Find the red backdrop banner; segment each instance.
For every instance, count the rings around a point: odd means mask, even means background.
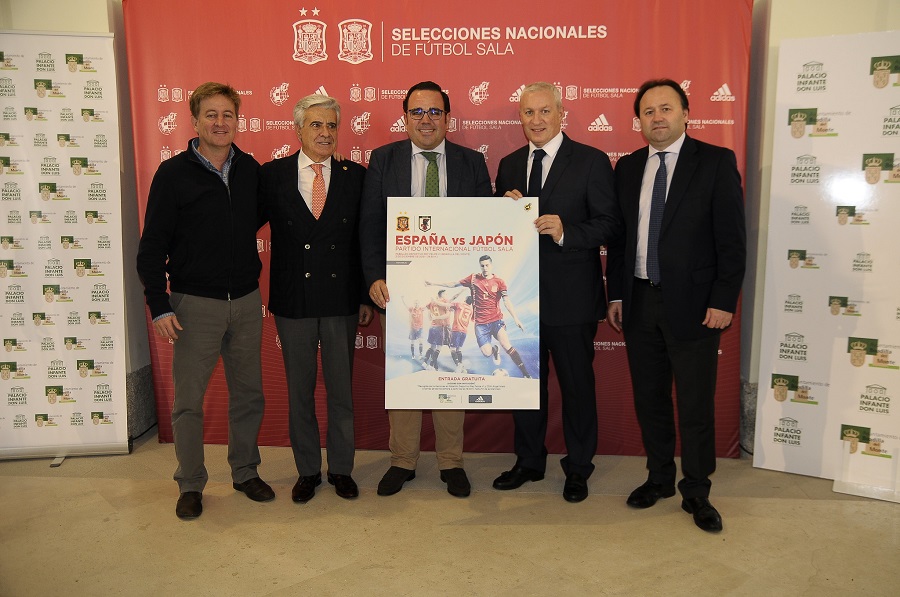
[[[138,199],[143,213],[150,182],[160,162],[184,149],[193,132],[188,104],[189,92],[205,81],[230,82],[243,96],[236,143],[262,163],[295,152],[300,145],[293,131],[292,107],[302,96],[318,92],[336,97],[342,105],[339,151],[365,166],[372,148],[406,137],[401,100],[412,83],[433,79],[451,95],[450,140],[483,152],[492,177],[502,157],[526,143],[516,114],[520,90],[528,83],[545,79],[562,90],[566,113],[562,127],[572,139],[603,149],[613,161],[645,144],[634,121],[633,102],[637,88],[645,79],[667,77],[680,81],[690,97],[689,135],[734,149],[743,175],[752,0],[695,0],[689,4],[649,0],[627,3],[610,0],[569,0],[546,11],[525,10],[522,2],[461,0],[443,6],[404,1],[330,0],[287,2],[124,0],[124,10],[134,122]],[[600,454],[641,455],[641,437],[635,418],[623,339],[603,324],[595,340]],[[384,406],[384,362],[378,323],[359,330],[354,381],[357,448],[387,449],[388,421]],[[720,457],[737,457],[739,436],[739,327],[735,324],[722,337],[717,394],[717,452]],[[259,440],[262,445],[288,445],[287,399],[282,359],[273,317],[264,318],[263,355],[266,412]],[[466,416],[466,451],[505,452],[512,451],[512,421],[509,412],[477,412]],[[151,353],[161,441],[171,441],[171,347],[151,333]],[[205,413],[205,442],[227,442],[227,392],[220,362],[208,389]],[[551,453],[564,453],[558,390],[551,380],[551,407],[547,446]],[[258,244],[264,267],[261,281],[264,305],[268,297],[269,227],[260,230]],[[319,384],[317,414],[325,440],[324,388]],[[423,449],[433,450],[433,430],[427,416],[423,426]]]

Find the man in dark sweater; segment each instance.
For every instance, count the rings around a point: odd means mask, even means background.
[[[161,164],[151,184],[137,263],[156,334],[173,344],[172,370],[175,389],[172,422],[178,466],[174,476],[180,491],[175,515],[186,520],[202,514],[202,492],[208,479],[203,450],[203,403],[205,390],[220,355],[223,360],[229,393],[229,431],[228,460],[232,469],[233,487],[255,501],[271,501],[276,494],[257,474],[260,457],[257,440],[264,409],[260,355],[262,328],[261,298],[258,283],[261,266],[256,246],[258,162],[233,144],[241,98],[231,86],[209,82],[197,87],[190,99],[192,123],[198,136],[190,141],[185,151]]]

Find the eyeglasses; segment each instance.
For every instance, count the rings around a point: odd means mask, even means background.
[[[438,120],[445,112],[444,110],[432,107],[428,109],[418,108],[408,110],[409,116],[414,120],[420,120],[427,114],[431,120]]]

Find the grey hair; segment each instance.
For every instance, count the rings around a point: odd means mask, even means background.
[[[302,127],[304,120],[306,111],[310,108],[315,107],[320,107],[326,110],[334,110],[337,118],[337,124],[340,125],[340,106],[337,100],[332,97],[319,94],[313,94],[305,97],[298,101],[293,110],[293,117],[296,128]]]
[[[526,85],[521,95],[523,97],[527,93],[546,91],[551,92],[554,98],[557,107],[561,112],[563,108],[562,102],[562,98],[560,90],[557,86],[547,82],[537,82]]]

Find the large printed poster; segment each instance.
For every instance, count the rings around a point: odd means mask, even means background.
[[[422,80],[434,80],[450,95],[451,107],[448,139],[482,152],[492,177],[503,157],[526,143],[516,110],[522,87],[542,79],[559,86],[564,102],[563,131],[573,139],[604,150],[612,161],[645,145],[633,112],[634,95],[643,80],[666,76],[679,82],[690,98],[690,135],[734,150],[743,173],[752,0],[695,0],[687,11],[663,0],[624,3],[613,0],[571,0],[548,11],[530,11],[523,2],[462,0],[437,8],[410,1],[324,0],[315,4],[197,0],[188,8],[178,0],[124,0],[140,212],[145,204],[150,182],[160,162],[183,150],[193,133],[187,101],[192,89],[209,79],[232,83],[243,97],[236,143],[262,163],[297,151],[299,143],[293,131],[292,106],[308,93],[324,93],[337,98],[342,108],[337,150],[365,166],[373,148],[407,138],[401,102],[409,87]],[[600,433],[598,451],[605,454],[639,454],[643,447],[635,418],[623,338],[601,324],[594,342]],[[389,425],[384,407],[385,363],[380,324],[359,329],[354,367],[354,406],[357,447],[386,449]],[[740,384],[739,324],[722,334],[717,393],[717,455],[738,456]],[[288,445],[286,396],[282,359],[273,319],[264,313],[263,350],[266,411],[259,441],[267,445]],[[512,450],[512,420],[507,412],[479,412],[466,415],[466,450],[491,452]],[[171,441],[171,347],[151,334],[150,346],[162,441]],[[227,442],[227,390],[219,367],[207,392],[205,441]],[[564,453],[558,388],[551,368],[548,451]],[[228,34],[214,50],[189,14],[220,14]],[[264,269],[261,280],[264,305],[268,296],[269,230],[261,229],[258,244]],[[423,450],[434,449],[430,418],[424,417]],[[317,417],[327,419],[324,387],[317,389]]]
[[[121,243],[119,140],[116,77],[112,37],[97,35],[1,33],[0,42],[0,276],[3,309],[0,313],[0,457],[62,456],[127,451],[123,277]]]
[[[387,310],[385,346],[385,408],[452,409],[536,409],[539,405],[539,305],[538,236],[533,224],[538,212],[537,198],[431,198],[388,198],[387,237],[388,241],[387,284],[392,297]]]
[[[900,409],[894,405],[900,389],[900,298],[897,285],[900,213],[900,33],[888,32],[814,39],[784,40],[780,50],[777,98],[778,117],[773,162],[765,300],[754,465],[836,480],[835,489],[899,501]]]

